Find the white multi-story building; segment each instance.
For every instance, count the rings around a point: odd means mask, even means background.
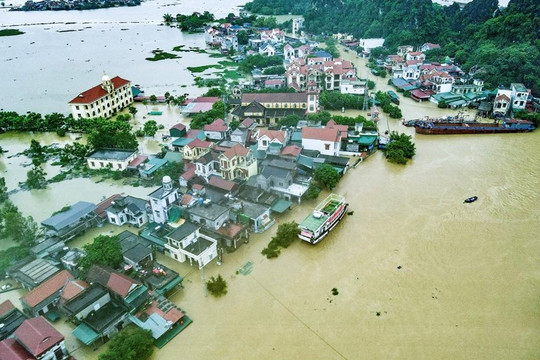
[[[217,257],[217,240],[214,239],[199,232],[200,226],[190,222],[186,221],[167,236],[167,243],[164,245],[170,257],[180,262],[185,262],[188,258],[191,266],[194,260],[198,265],[200,269]]]
[[[512,83],[510,87],[512,92],[512,110],[522,110],[526,108],[526,106],[527,100],[529,95],[528,90],[523,84],[519,83]]]
[[[178,193],[178,189],[173,187],[173,182],[169,176],[163,176],[162,186],[153,192],[148,195],[150,199],[150,203],[152,210],[153,221],[156,223],[163,224],[167,222],[169,217],[169,211],[172,205],[176,203],[179,197]]]
[[[133,95],[130,81],[117,76],[111,79],[106,74],[102,78],[102,83],[83,92],[69,102],[73,118],[92,118],[101,117],[108,118],[133,103]]]

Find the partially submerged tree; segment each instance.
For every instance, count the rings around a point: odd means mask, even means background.
[[[122,263],[123,259],[122,250],[118,237],[116,236],[99,235],[98,237],[94,238],[93,242],[83,246],[84,251],[86,252],[86,256],[80,259],[78,264],[84,274],[87,272],[93,264],[108,266],[112,268],[117,268]]]
[[[138,327],[129,327],[124,329],[110,340],[109,345],[106,351],[98,356],[98,360],[146,360],[152,355],[154,348],[152,334],[150,330],[145,330]]]
[[[223,279],[221,275],[217,275],[219,276],[216,278],[212,276],[210,280],[207,281],[206,285],[209,292],[213,295],[217,297],[223,296],[223,295],[227,294],[227,284],[225,280]]]
[[[327,188],[325,189],[332,190],[336,186],[340,178],[339,174],[336,169],[332,166],[328,164],[322,164],[315,169],[314,174],[314,179],[320,187]]]

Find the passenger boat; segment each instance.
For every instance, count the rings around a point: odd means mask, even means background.
[[[440,135],[463,134],[477,134],[500,133],[506,133],[529,132],[533,131],[535,128],[532,122],[524,120],[519,120],[514,119],[510,120],[507,120],[502,123],[485,123],[470,121],[472,122],[433,122],[417,121],[414,126],[416,133],[428,135]]]
[[[470,203],[475,202],[478,198],[477,196],[474,196],[470,197],[464,200],[464,203]]]
[[[345,202],[345,198],[343,196],[336,194],[331,194],[315,207],[314,211],[301,222],[299,226],[300,229],[299,238],[312,244],[315,244],[321,241],[338,223],[343,217],[349,204]]]

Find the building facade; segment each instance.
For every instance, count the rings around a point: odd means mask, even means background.
[[[111,79],[106,74],[102,78],[102,83],[83,92],[69,102],[69,104],[73,118],[77,119],[82,118],[93,118],[100,117],[109,118],[119,111],[127,107],[133,103],[133,95],[130,81],[117,76]]]

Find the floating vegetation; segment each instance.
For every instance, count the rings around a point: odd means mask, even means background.
[[[25,33],[17,29],[3,29],[1,30],[0,31],[0,36],[12,36],[21,35]]]
[[[332,295],[336,296],[337,295],[339,294],[339,290],[338,292],[337,288],[332,288]]]
[[[169,53],[166,52],[162,50],[157,49],[152,51],[153,55],[154,53],[154,57],[145,58],[147,59],[145,60],[152,61],[158,61],[162,60],[169,59],[179,58],[179,56],[175,54]]]
[[[222,69],[222,65],[218,64],[214,64],[210,65],[206,65],[195,67],[187,67],[187,68],[190,72],[197,73],[203,72],[209,69],[213,68],[218,69]]]
[[[175,47],[171,50],[178,52],[190,52],[203,53],[207,53],[207,51],[198,47],[190,47],[186,49],[185,46],[186,45],[180,45]]]

